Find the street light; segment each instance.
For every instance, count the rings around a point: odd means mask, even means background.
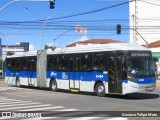
[[[55,42],[55,41],[66,33],[71,30],[73,29],[68,29],[61,34],[60,35],[53,39],[54,43],[53,44],[55,45],[51,46],[46,45],[45,44],[44,49],[48,50],[46,49],[51,49],[53,51],[56,49]]]
[[[36,19],[38,22],[39,18],[31,9],[30,9],[26,6],[23,7],[30,12]]]
[[[16,31],[11,34],[6,38],[4,34],[0,32],[1,36],[2,36],[6,43],[6,52],[5,59],[6,59],[8,52],[8,48],[7,43],[8,39],[9,39],[13,36],[18,32],[21,30],[17,30],[19,31]],[[3,69],[3,60],[4,60],[3,56],[1,56],[2,62],[2,73],[4,72]],[[3,74],[2,75],[2,77],[4,77]],[[3,55],[3,50],[2,53]],[[2,48],[1,49],[2,51]]]
[[[48,2],[48,0],[12,0],[12,1],[8,3],[4,6],[1,8],[0,7],[0,12],[7,7],[13,3],[18,2]]]
[[[148,43],[145,39],[136,29],[130,28],[132,30],[136,32],[143,40],[146,44],[147,49],[148,47]]]
[[[14,33],[9,34],[9,35],[6,39],[5,35],[0,32],[1,35],[6,42],[6,56],[4,57],[7,57],[8,50],[7,41],[17,33],[21,30],[17,30],[17,31],[12,32]]]
[[[57,47],[55,45],[55,41],[66,33],[70,31],[71,29],[72,31],[71,27],[70,29],[68,29],[61,34],[55,38],[53,39],[54,43],[54,47]]]
[[[42,50],[43,48],[43,31],[46,24],[49,19],[55,15],[60,14],[62,13],[60,12],[56,13],[54,13],[51,15],[47,17],[42,26],[41,31],[41,36],[42,46]],[[26,6],[23,7],[30,12],[32,14],[34,14],[32,15],[36,18],[37,22],[39,19],[38,15],[35,14],[31,9]]]
[[[59,13],[54,13],[51,15],[47,17],[42,26],[41,31],[41,36],[42,46],[42,50],[43,48],[43,31],[46,24],[49,19],[55,15],[63,13],[61,12],[57,12]]]

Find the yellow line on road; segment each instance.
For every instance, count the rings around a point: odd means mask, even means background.
[[[160,87],[160,83],[156,83],[156,87]]]
[[[5,81],[4,80],[0,80],[0,83],[5,83]]]

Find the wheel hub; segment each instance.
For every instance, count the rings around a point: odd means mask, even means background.
[[[104,87],[103,86],[99,86],[98,88],[98,92],[101,93],[103,93],[104,89]]]

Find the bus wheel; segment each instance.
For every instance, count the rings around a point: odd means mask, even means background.
[[[58,91],[57,87],[57,83],[56,80],[52,80],[50,84],[50,87],[51,91],[57,92]]]
[[[105,95],[105,88],[103,83],[98,83],[96,86],[96,92],[97,96],[102,97],[106,96]]]
[[[20,87],[20,79],[18,77],[16,80],[16,86],[19,87]]]

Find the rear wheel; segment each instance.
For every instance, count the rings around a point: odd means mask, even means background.
[[[20,79],[18,77],[16,80],[16,86],[19,87],[20,87]]]
[[[57,87],[57,83],[56,80],[52,80],[50,84],[50,87],[51,91],[57,92],[58,91]]]
[[[96,86],[96,92],[97,96],[102,97],[106,96],[105,95],[105,88],[103,83],[98,83]]]

